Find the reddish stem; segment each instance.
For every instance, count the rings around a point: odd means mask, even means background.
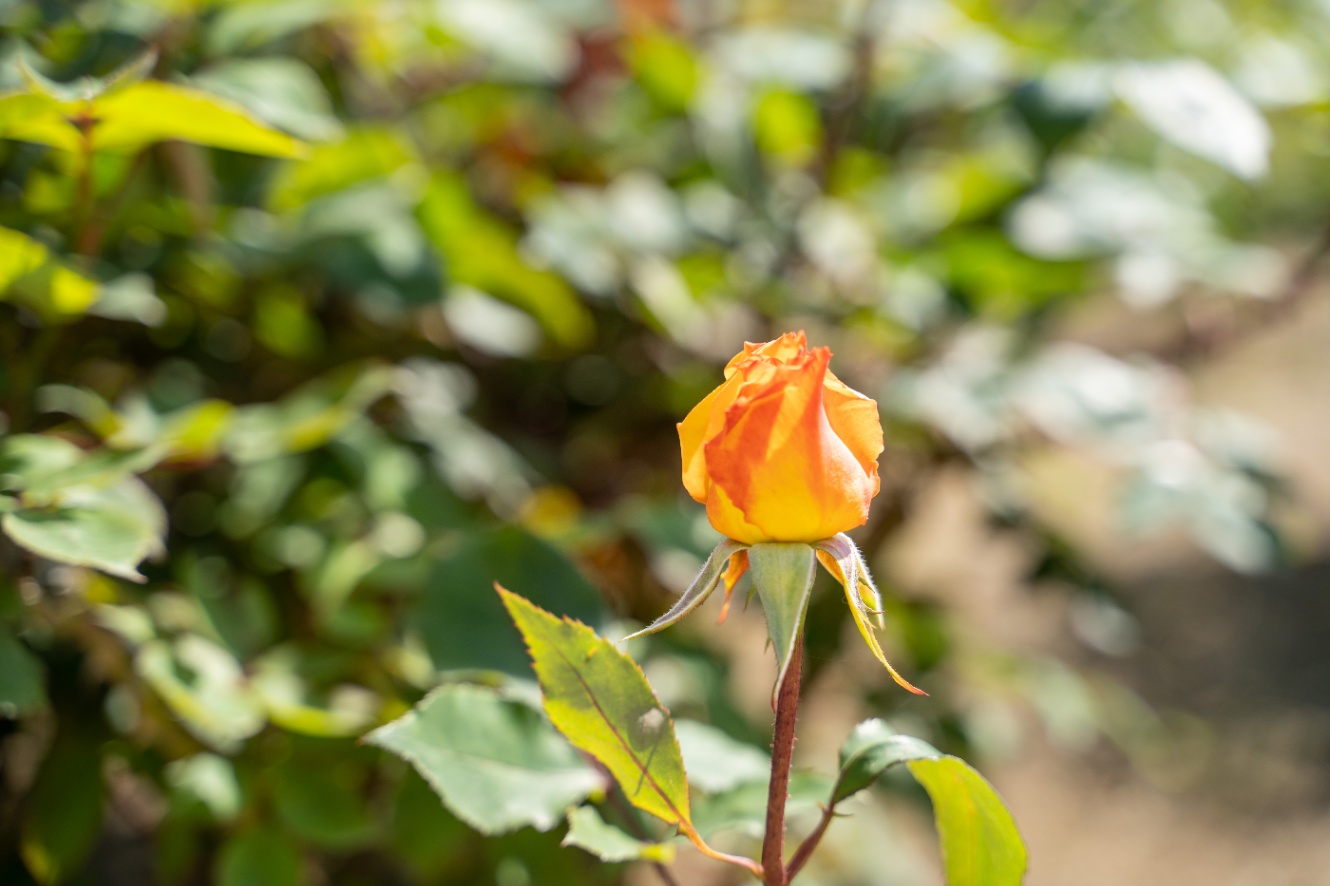
[[[777,698],[773,739],[772,767],[769,788],[765,835],[762,854],[762,864],[766,886],[787,886],[788,878],[784,860],[785,811],[787,802],[801,680],[803,639],[801,635],[794,646],[784,681]]]

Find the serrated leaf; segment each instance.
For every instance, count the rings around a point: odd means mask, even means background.
[[[912,760],[941,758],[942,754],[926,742],[913,737],[896,733],[881,719],[870,719],[857,725],[840,750],[840,768],[832,797],[833,806],[868,787],[891,766]]]
[[[668,864],[674,860],[676,850],[672,844],[647,842],[634,838],[622,830],[605,822],[592,806],[581,806],[570,811],[568,815],[569,830],[561,845],[581,848],[606,862],[615,863],[642,860]]]
[[[907,762],[908,769],[930,795],[934,808],[936,826],[940,838],[948,886],[1018,886],[1028,865],[1026,848],[1011,815],[994,789],[980,774],[962,760],[953,756],[944,756],[937,759],[918,759]]]
[[[631,803],[670,824],[690,825],[689,797],[681,753],[668,710],[660,703],[637,664],[613,645],[580,622],[554,616],[517,595],[499,588],[500,597],[528,645],[551,721],[577,748],[593,756],[608,768]]]
[[[454,814],[481,832],[493,834],[529,825],[541,831],[554,828],[568,808],[586,798],[603,784],[601,775],[587,765],[536,710],[500,696],[495,690],[476,686],[452,685],[437,689],[408,714],[368,734],[364,740],[407,759],[430,784]]]
[[[21,643],[4,628],[0,628],[0,717],[18,717],[44,706],[47,700],[42,663]]]

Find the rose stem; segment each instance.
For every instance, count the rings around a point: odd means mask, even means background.
[[[777,697],[773,738],[773,751],[762,859],[765,886],[787,886],[787,875],[783,857],[784,851],[785,810],[787,801],[801,680],[803,638],[800,634],[794,646],[784,680]]]

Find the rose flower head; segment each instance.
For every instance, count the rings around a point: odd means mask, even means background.
[[[750,343],[725,366],[725,381],[708,395],[679,423],[683,484],[693,498],[704,505],[711,525],[725,537],[679,602],[640,634],[655,632],[672,624],[702,603],[722,580],[727,592],[722,620],[735,585],[751,568],[756,592],[761,596],[779,666],[777,691],[803,627],[815,558],[843,585],[857,627],[874,653],[898,683],[913,692],[923,694],[897,674],[885,657],[869,622],[881,623],[881,599],[860,553],[844,532],[867,522],[871,500],[880,490],[877,460],[885,445],[876,402],[842,383],[829,369],[831,351],[824,347],[809,350],[803,331],[787,333],[767,343]]]

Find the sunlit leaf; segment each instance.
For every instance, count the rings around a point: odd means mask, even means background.
[[[483,833],[498,833],[526,826],[547,831],[559,822],[567,809],[597,790],[603,782],[536,710],[501,696],[495,690],[465,685],[449,685],[438,689],[403,717],[370,733],[365,740],[405,758],[427,780],[454,814]]]
[[[0,227],[0,298],[16,299],[44,315],[55,319],[76,316],[89,309],[99,298],[98,284],[93,280],[63,265],[45,245],[17,231]],[[3,115],[4,99],[0,98],[0,115]]]
[[[669,713],[656,697],[637,664],[607,640],[579,622],[549,614],[513,593],[499,590],[504,603],[523,636],[532,657],[551,721],[574,745],[606,765],[631,803],[668,823],[689,824],[689,796],[681,754]]]
[[[1119,74],[1118,88],[1124,100],[1158,134],[1182,148],[1214,162],[1245,179],[1261,178],[1267,171],[1272,138],[1269,125],[1257,109],[1219,74],[1203,62],[1193,59],[1131,64]]]
[[[157,141],[175,140],[249,153],[285,157],[298,156],[303,150],[302,143],[259,122],[239,105],[196,89],[155,81],[143,81],[88,99],[62,100],[48,95],[28,92],[0,95],[0,137],[39,143],[72,152],[82,151],[85,141],[80,126],[87,132],[87,145],[94,151],[133,151]]]
[[[953,756],[945,756],[935,759],[914,759],[907,763],[910,772],[928,792],[933,803],[937,830],[941,841],[948,886],[1017,886],[1021,881],[1027,865],[1026,848],[1011,815],[994,789],[982,776],[962,760]]]

